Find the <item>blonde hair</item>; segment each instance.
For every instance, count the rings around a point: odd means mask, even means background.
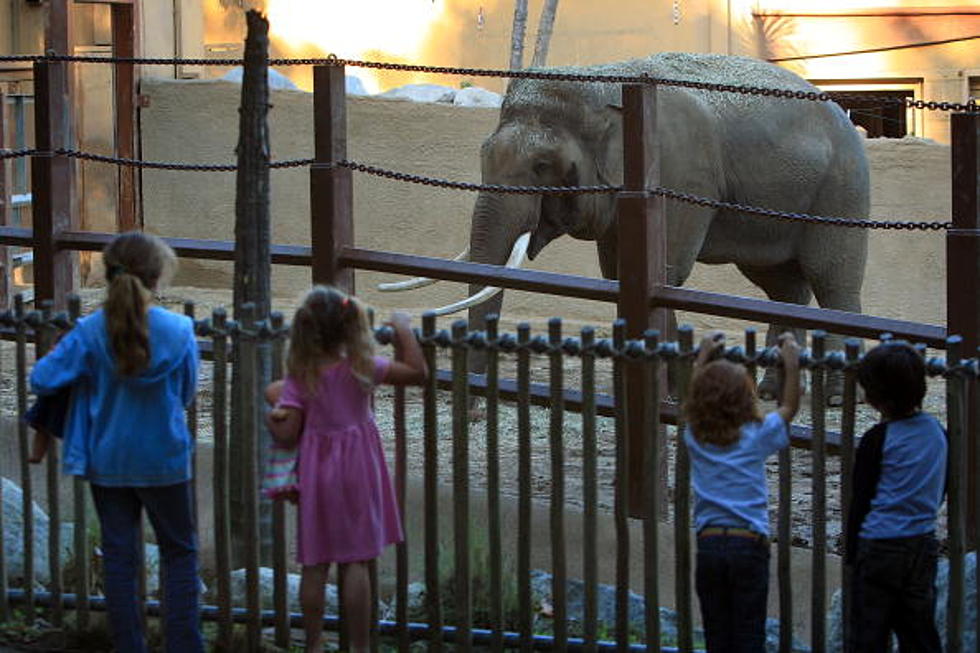
[[[745,367],[725,360],[718,360],[707,364],[697,370],[692,380],[685,404],[684,411],[695,439],[699,442],[723,446],[728,446],[738,441],[741,436],[741,426],[748,422],[760,422],[762,418],[758,405],[754,384]]]
[[[287,370],[290,375],[302,381],[311,393],[316,390],[319,376],[319,368],[325,358],[344,355],[349,359],[354,376],[367,391],[374,387],[373,340],[366,309],[359,300],[333,287],[316,286],[308,292],[293,318],[287,360]]]
[[[140,232],[127,232],[114,238],[103,250],[103,258],[108,286],[106,299],[103,304],[111,349],[116,361],[117,373],[123,376],[135,375],[147,368],[151,357],[149,333],[148,313],[153,291],[168,280],[176,266],[176,257],[172,249],[158,237]]]

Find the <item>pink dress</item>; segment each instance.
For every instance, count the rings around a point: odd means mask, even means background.
[[[304,414],[304,424],[299,446],[298,562],[303,565],[365,561],[378,557],[386,546],[402,541],[403,535],[400,517],[372,408],[372,393],[366,391],[354,376],[349,362],[345,359],[321,370],[317,391],[311,395],[299,378],[287,377],[279,404],[300,409]],[[391,364],[387,358],[375,357],[375,383],[383,381]]]

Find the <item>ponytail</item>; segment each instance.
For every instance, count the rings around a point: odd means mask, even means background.
[[[171,248],[158,237],[140,232],[128,232],[115,237],[102,252],[108,285],[107,296],[103,306],[110,346],[116,362],[117,373],[123,376],[137,375],[147,368],[151,359],[148,313],[152,297],[151,292],[169,277],[175,267],[176,258]]]
[[[148,366],[150,359],[149,327],[148,322],[149,293],[137,277],[127,272],[119,272],[110,281],[104,308],[110,343],[116,362],[118,375],[129,376],[138,374]]]

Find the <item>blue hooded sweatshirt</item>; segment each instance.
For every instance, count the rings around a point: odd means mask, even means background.
[[[42,396],[52,394],[69,385],[73,389],[63,443],[63,465],[65,473],[84,477],[96,485],[145,487],[170,485],[188,481],[191,477],[192,441],[186,424],[184,410],[195,395],[198,361],[198,351],[191,319],[159,307],[149,309],[150,363],[144,371],[132,377],[118,376],[108,337],[104,312],[100,310],[80,320],[52,351],[36,363],[30,378],[33,391]]]

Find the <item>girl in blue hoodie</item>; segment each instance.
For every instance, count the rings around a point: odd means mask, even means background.
[[[80,320],[50,353],[37,362],[31,375],[31,386],[38,395],[49,395],[71,385],[72,397],[64,434],[64,471],[88,479],[101,525],[106,602],[116,650],[127,653],[147,651],[137,601],[137,567],[142,544],[138,536],[141,512],[145,508],[155,531],[164,569],[165,637],[168,651],[194,652],[203,650],[198,614],[198,568],[196,535],[192,516],[191,471],[192,443],[183,411],[195,395],[198,353],[191,319],[152,305],[152,292],[174,271],[176,259],[173,252],[160,238],[137,232],[118,235],[102,252],[108,288],[103,308]]]

